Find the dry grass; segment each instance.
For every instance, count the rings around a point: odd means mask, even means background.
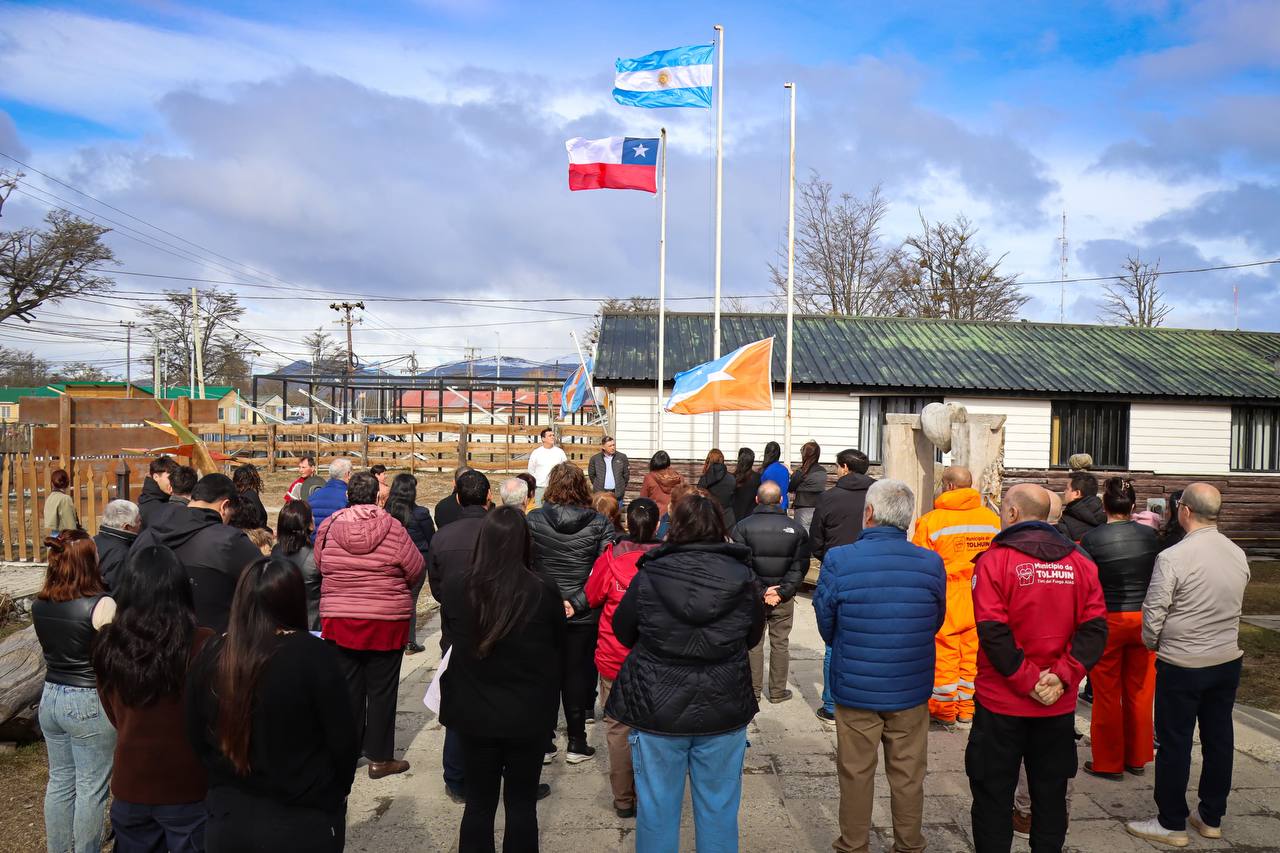
[[[0,753],[0,779],[4,780],[0,788],[0,853],[25,853],[45,849],[45,839],[43,809],[43,797],[48,775],[45,747],[42,741],[17,748],[13,753]]]
[[[1255,561],[1250,563],[1251,579],[1246,591],[1243,609],[1244,614],[1280,614],[1280,561]]]

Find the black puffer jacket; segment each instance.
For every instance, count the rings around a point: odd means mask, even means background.
[[[794,471],[789,482],[789,490],[795,494],[795,498],[791,505],[793,509],[816,507],[818,499],[827,488],[827,470],[820,464],[814,464],[807,473],[802,476],[799,467]]]
[[[736,521],[733,503],[733,497],[736,484],[735,478],[729,473],[725,465],[721,463],[713,463],[702,475],[697,484],[701,488],[706,489],[716,500],[722,508],[726,529],[732,528]]]
[[[778,586],[778,593],[784,602],[793,598],[807,572],[810,554],[809,540],[803,528],[777,505],[759,505],[754,513],[738,523],[731,532],[732,541],[748,546],[751,550],[751,565],[763,587]]]
[[[103,524],[93,538],[98,551],[99,569],[109,590],[119,583],[119,573],[126,565],[131,548],[138,534]]]
[[[142,525],[145,528],[153,524],[158,510],[166,504],[170,498],[169,494],[164,492],[152,477],[148,476],[143,480],[141,491],[137,500],[137,504],[140,513]]]
[[[876,480],[866,475],[852,472],[839,478],[834,487],[819,496],[810,526],[811,549],[814,556],[822,560],[829,549],[842,545],[851,544],[857,540],[861,532],[867,491]]]
[[[1152,575],[1156,557],[1160,549],[1158,537],[1153,529],[1133,521],[1102,524],[1086,534],[1079,544],[1096,563],[1108,612],[1136,612],[1141,610]]]
[[[572,603],[576,614],[569,622],[577,624],[595,623],[600,611],[589,608],[584,588],[595,561],[612,539],[614,531],[607,519],[592,508],[559,504],[545,504],[527,515],[534,546],[534,569],[555,581],[564,599]]]
[[[1060,524],[1061,531],[1073,541],[1080,542],[1083,536],[1098,526],[1106,524],[1106,516],[1100,497],[1094,496],[1078,498],[1065,506]]]
[[[605,711],[608,717],[645,732],[673,735],[713,735],[733,731],[747,725],[759,709],[751,682],[748,650],[759,642],[764,628],[763,591],[748,565],[749,549],[736,543],[666,544],[640,557],[639,569],[612,618],[615,637],[632,650],[623,663]]]

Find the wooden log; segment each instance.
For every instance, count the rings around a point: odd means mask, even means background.
[[[32,625],[0,640],[0,722],[6,722],[18,712],[38,702],[43,686],[45,675],[45,664],[42,650]]]

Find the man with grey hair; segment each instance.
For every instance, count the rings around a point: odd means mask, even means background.
[[[510,478],[502,483],[500,487],[500,500],[502,505],[524,512],[528,503],[529,493],[527,484],[519,478]]]
[[[352,464],[349,458],[338,457],[331,462],[328,469],[329,479],[324,485],[311,492],[306,501],[311,507],[315,531],[318,531],[322,523],[330,516],[348,506],[347,485],[352,475]],[[312,536],[314,541],[315,532]]]
[[[883,746],[890,788],[895,850],[924,850],[922,828],[929,720],[928,702],[934,687],[935,635],[944,622],[946,606],[946,574],[939,554],[912,544],[906,539],[916,504],[909,486],[897,480],[879,480],[867,489],[860,536],[855,542],[827,550],[813,604],[821,637],[832,648],[831,689],[836,706],[840,836],[833,846],[844,853],[867,850],[879,750]]]
[[[1243,594],[1251,575],[1245,553],[1216,528],[1222,502],[1220,491],[1208,483],[1193,483],[1185,489],[1177,511],[1177,521],[1186,532],[1184,539],[1159,554],[1143,605],[1143,641],[1156,655],[1155,734],[1160,746],[1156,759],[1154,793],[1158,817],[1127,823],[1127,831],[1135,836],[1177,846],[1188,845],[1187,822],[1204,838],[1219,839],[1233,772],[1234,737],[1232,713],[1242,668],[1239,628]],[[1198,723],[1202,758],[1198,807],[1189,811],[1185,796],[1191,768],[1193,736]]]
[[[781,508],[782,492],[777,482],[765,481],[758,487],[755,510],[736,524],[731,531],[733,541],[747,545],[752,551],[752,567],[762,586],[770,649],[770,662],[768,700],[776,704],[790,699],[794,694],[787,686],[789,667],[789,635],[793,625],[794,597],[802,582],[809,563],[809,540],[806,531]],[[748,653],[754,690],[758,698],[763,688],[763,664],[764,636]]]
[[[141,528],[141,518],[138,506],[129,500],[118,499],[109,502],[104,509],[98,534],[93,537],[98,553],[99,567],[108,590],[114,586],[119,572],[127,561],[130,550]]]

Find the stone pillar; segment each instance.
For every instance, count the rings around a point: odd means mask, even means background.
[[[885,477],[905,482],[912,490],[916,498],[916,518],[932,509],[935,484],[935,448],[921,429],[921,419],[919,415],[903,414],[887,414],[886,418],[883,467]]]
[[[952,440],[951,444],[952,464],[966,467],[972,472],[975,487],[992,506],[998,506],[1002,490],[1002,474],[1006,416],[966,414],[952,422]]]

